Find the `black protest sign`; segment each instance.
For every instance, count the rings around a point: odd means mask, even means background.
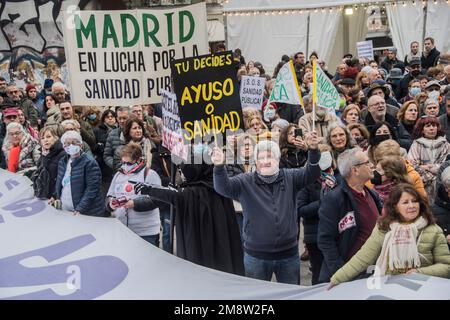
[[[205,55],[191,58],[176,60],[171,63],[173,82],[179,106],[179,113],[182,125],[183,135],[186,140],[192,140],[202,138],[208,135],[218,133],[224,133],[228,131],[234,132],[243,128],[241,104],[235,66],[231,52],[226,52],[210,55]]]

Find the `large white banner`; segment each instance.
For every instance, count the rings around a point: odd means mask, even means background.
[[[95,106],[144,104],[161,102],[161,90],[170,90],[171,85],[170,72],[170,60],[207,54],[208,50],[205,2],[194,5],[178,8],[171,8],[160,10],[94,11],[65,12],[63,18],[64,41],[67,62],[70,74],[71,103],[78,105],[90,105]]]
[[[327,292],[325,284],[309,287],[280,284],[246,278],[202,267],[176,257],[147,243],[114,218],[97,218],[85,216],[74,216],[48,206],[45,201],[34,199],[29,179],[0,170],[0,299],[130,299],[217,300],[314,299],[450,299],[450,280],[415,274],[404,276],[393,276],[376,279],[360,280],[339,285]]]

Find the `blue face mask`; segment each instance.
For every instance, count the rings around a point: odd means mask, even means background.
[[[137,163],[131,164],[124,163],[121,167],[124,172],[129,172],[136,168],[137,164],[138,165]]]
[[[97,115],[95,114],[91,114],[86,117],[91,121],[95,121],[97,119]]]
[[[75,145],[71,144],[69,145],[64,147],[65,152],[69,155],[72,156],[76,155],[76,154],[80,153],[81,149],[79,145]]]
[[[421,92],[421,88],[413,87],[414,88],[410,88],[410,92],[411,96],[415,97],[415,96]]]

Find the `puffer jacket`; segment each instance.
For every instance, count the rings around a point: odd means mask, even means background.
[[[104,203],[102,194],[101,183],[102,180],[100,168],[94,158],[86,153],[82,153],[80,156],[73,160],[71,167],[71,182],[70,180],[72,200],[74,209],[84,215],[99,216],[103,215],[104,211]],[[58,165],[58,173],[55,190],[55,199],[60,199],[62,192],[62,181],[64,177],[69,158],[69,156],[61,158]]]
[[[419,231],[419,238],[418,249],[421,265],[416,272],[436,277],[450,278],[450,254],[448,246],[442,230],[437,224],[432,224]],[[332,276],[331,283],[336,284],[349,281],[353,279],[361,273],[367,270],[368,267],[375,264],[381,252],[386,232],[381,231],[377,224],[371,235],[362,247],[349,261]]]
[[[117,172],[121,165],[120,151],[122,146],[125,145],[125,140],[121,139],[121,135],[122,131],[119,127],[109,132],[104,149],[103,157],[105,164],[115,172]]]

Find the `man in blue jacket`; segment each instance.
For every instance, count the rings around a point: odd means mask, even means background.
[[[215,147],[212,158],[214,165],[214,190],[223,196],[231,198],[241,203],[243,211],[243,217],[244,263],[246,276],[262,280],[270,281],[274,272],[279,283],[300,284],[300,265],[297,236],[298,230],[296,203],[297,193],[303,188],[317,180],[320,176],[321,172],[319,165],[320,153],[318,149],[318,138],[316,132],[312,132],[307,141],[309,148],[308,163],[305,168],[295,169],[279,169],[280,150],[276,142],[265,140],[260,142],[255,146],[254,154],[256,165],[256,172],[242,174],[229,178],[224,166],[225,156],[222,150]]]
[[[370,190],[365,185],[370,179],[374,178],[373,167],[366,153],[357,147],[345,151],[339,155],[338,160],[339,171],[344,181],[336,188],[326,195],[321,202],[319,210],[318,247],[322,252],[324,259],[319,278],[319,282],[328,282],[331,276],[349,260],[362,246],[370,235],[381,212],[381,203],[375,191]]]

